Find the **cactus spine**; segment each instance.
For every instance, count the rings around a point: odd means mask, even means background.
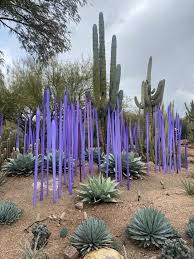
[[[149,58],[149,59],[147,71],[147,76],[146,81],[143,81],[142,83],[141,96],[141,102],[138,101],[137,97],[135,97],[135,102],[138,108],[144,110],[144,115],[148,112],[151,119],[153,116],[154,107],[159,106],[157,107],[161,106],[163,98],[164,91],[165,85],[165,80],[161,80],[158,85],[157,90],[153,89],[152,91],[151,86],[151,80],[152,62],[152,57]]]
[[[99,13],[99,34],[98,36],[97,26],[95,23],[93,26],[93,82],[95,102],[98,108],[106,109],[106,105],[108,100],[109,100],[111,108],[114,109],[117,104],[117,99],[118,97],[120,107],[122,105],[123,95],[123,91],[119,89],[121,73],[121,68],[120,64],[117,64],[117,40],[114,34],[112,38],[111,51],[110,78],[109,97],[108,99],[106,95],[107,91],[106,70],[105,46],[105,39],[104,22],[103,13]]]

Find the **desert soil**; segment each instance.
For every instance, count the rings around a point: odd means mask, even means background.
[[[75,188],[72,195],[68,194],[66,187],[64,186],[62,198],[57,200],[56,204],[52,204],[52,193],[42,201],[38,201],[37,205],[34,209],[32,205],[33,183],[33,177],[22,178],[8,178],[8,181],[2,186],[0,186],[0,199],[14,201],[19,207],[23,209],[23,214],[21,219],[17,222],[11,225],[0,225],[0,259],[17,259],[22,258],[21,247],[24,243],[24,239],[31,239],[30,228],[28,233],[24,230],[38,219],[47,219],[43,222],[47,224],[51,234],[48,244],[45,250],[48,254],[50,259],[62,259],[64,249],[68,243],[68,237],[63,239],[59,237],[59,230],[64,226],[68,228],[70,237],[76,227],[83,219],[85,210],[88,216],[94,216],[104,220],[115,237],[125,243],[128,255],[133,254],[136,259],[149,258],[160,253],[156,251],[142,249],[133,244],[133,242],[127,240],[125,236],[125,229],[131,218],[138,209],[147,206],[151,206],[159,209],[164,212],[166,216],[171,222],[185,240],[191,245],[185,234],[185,226],[192,215],[194,215],[194,198],[186,195],[181,185],[181,179],[186,178],[192,178],[191,173],[194,172],[194,147],[190,145],[189,152],[189,171],[183,170],[178,174],[174,173],[169,173],[165,175],[161,172],[156,174],[153,168],[148,176],[143,180],[132,180],[130,192],[126,190],[126,183],[119,187],[121,191],[120,203],[108,204],[101,204],[93,206],[85,205],[82,211],[75,209],[75,203],[78,202]],[[59,220],[49,219],[49,215],[60,216],[63,212],[65,213],[64,220],[59,223]],[[163,189],[160,183],[161,179],[164,184],[165,189]],[[141,195],[139,202],[137,193],[140,191]],[[75,187],[79,188],[79,183],[75,183]]]

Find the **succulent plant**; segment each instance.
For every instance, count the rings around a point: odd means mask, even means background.
[[[96,163],[98,163],[98,148],[93,148],[93,161]],[[86,149],[85,154],[85,158],[88,162],[89,159],[89,156],[88,149]],[[103,152],[100,152],[100,162],[104,161],[103,160],[104,154]]]
[[[168,220],[164,215],[164,214],[156,209],[147,207],[148,208],[143,208],[138,211],[133,218],[131,222],[128,226],[126,231],[128,238],[129,238],[138,242],[140,246],[147,247],[152,246],[157,247],[161,247],[168,238],[172,238],[176,236],[177,236],[177,234],[171,225]]]
[[[189,221],[186,227],[186,234],[191,238],[193,246],[194,246],[194,217],[191,217],[189,220]]]
[[[83,183],[80,184],[81,186],[79,193],[79,196],[82,200],[82,202],[90,203],[105,202],[114,202],[117,197],[119,196],[119,192],[117,188],[118,183],[117,183],[113,180],[110,179],[112,178],[106,178],[102,176],[98,176],[100,177],[93,177],[89,178],[88,183],[85,184]]]
[[[60,230],[60,234],[59,232],[61,238],[65,238],[66,237],[68,233],[68,229],[65,227],[64,227]]]
[[[187,245],[186,241],[180,238],[177,238],[173,239],[167,239],[164,244],[161,251],[161,256],[160,254],[159,259],[191,259],[192,257],[192,252],[190,248]]]
[[[112,236],[107,227],[104,221],[101,220],[96,218],[89,218],[84,221],[76,228],[75,232],[71,238],[71,244],[78,249],[79,252],[83,255],[93,250],[94,250],[105,247],[111,247],[112,241]]]
[[[32,231],[33,237],[31,246],[33,250],[35,248],[35,244],[37,250],[41,249],[41,248],[46,246],[48,242],[48,239],[51,233],[50,233],[46,224],[35,224],[32,229]],[[37,241],[37,245],[36,243]]]
[[[26,259],[49,259],[48,255],[43,251],[43,247],[39,249],[37,249],[38,239],[37,239],[35,243],[35,245],[33,249],[32,248],[30,243],[27,239],[25,242],[24,247],[23,245],[22,250],[23,258]]]
[[[0,224],[10,224],[15,222],[20,218],[22,214],[22,210],[17,207],[16,204],[10,201],[1,201],[0,204]]]
[[[8,176],[22,176],[20,175],[28,176],[32,174],[34,170],[35,158],[32,153],[28,153],[30,154],[18,154],[16,158],[15,159],[9,158],[8,157],[8,161],[4,163],[1,170],[4,172],[6,172]]]
[[[134,178],[140,178],[145,174],[146,170],[146,164],[140,160],[143,159],[137,155],[139,154],[133,153],[135,152],[131,152],[130,151],[128,160],[129,162],[129,168],[130,176]],[[109,152],[108,157],[108,167],[109,175],[114,174],[115,172],[115,159],[113,154]],[[127,163],[126,154],[123,150],[121,160],[122,158],[122,171],[124,176],[127,176]],[[106,172],[107,159],[107,155],[105,155],[103,161],[102,165],[101,163],[101,168],[102,172]]]

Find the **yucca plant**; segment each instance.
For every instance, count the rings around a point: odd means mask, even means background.
[[[143,208],[138,211],[133,218],[131,222],[128,226],[126,231],[128,238],[129,238],[138,242],[140,246],[147,247],[152,246],[157,247],[161,247],[164,243],[167,238],[172,238],[176,236],[177,234],[171,225],[168,220],[164,215],[164,214],[156,209],[147,207],[149,208]]]
[[[129,164],[129,170],[130,176],[137,179],[137,178],[141,178],[146,172],[146,164],[141,160],[142,158],[138,156],[139,155],[133,152],[129,152],[128,158]],[[113,154],[109,152],[108,157],[108,171],[109,175],[115,174],[115,158]],[[127,163],[126,152],[124,151],[123,150],[121,158],[122,160],[122,172],[124,176],[127,176]],[[106,172],[107,162],[107,156],[106,154],[103,158],[103,163],[102,161],[101,168],[102,172]]]
[[[169,239],[167,239],[164,244],[161,251],[161,256],[160,254],[159,259],[191,259],[192,257],[192,252],[190,248],[187,245],[186,241],[180,238],[176,238],[171,240]]]
[[[186,227],[186,233],[191,239],[193,247],[194,245],[194,217],[191,217],[189,220],[189,221]]]
[[[21,250],[22,250],[22,254],[24,259],[49,259],[48,255],[44,252],[43,248],[37,249],[38,239],[37,239],[35,243],[35,245],[33,249],[32,250],[31,243],[27,240],[26,240],[24,245]]]
[[[93,148],[93,161],[96,163],[98,163],[98,148],[94,147],[96,148]],[[89,156],[88,149],[86,149],[85,154],[85,160],[89,161],[87,160],[89,160]],[[103,153],[105,152],[100,152],[100,162],[102,163],[103,162],[103,158],[105,154]]]
[[[189,180],[183,179],[181,181],[183,188],[187,194],[192,196],[193,194],[194,196],[194,181],[193,180]]]
[[[16,204],[10,201],[1,201],[0,204],[0,224],[11,224],[15,222],[20,218],[22,214],[22,210],[17,207]]]
[[[115,200],[119,195],[119,191],[117,187],[118,183],[117,183],[113,180],[110,179],[112,178],[106,178],[102,176],[97,176],[99,177],[90,177],[87,184],[81,183],[80,185],[81,187],[79,191],[78,190],[80,199],[81,197],[82,202],[90,203],[105,202],[114,202]]]
[[[111,247],[112,241],[112,236],[107,227],[104,221],[100,220],[101,219],[93,218],[91,217],[82,222],[76,229],[74,234],[73,235],[70,240],[72,245],[80,252],[80,254],[84,255],[93,250],[94,250],[105,247]]]
[[[28,153],[30,154],[18,154],[16,158],[15,159],[9,158],[8,159],[3,165],[1,170],[4,172],[6,172],[8,176],[22,176],[20,175],[28,176],[32,174],[34,170],[35,158],[32,153]]]

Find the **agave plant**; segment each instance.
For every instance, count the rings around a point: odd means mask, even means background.
[[[89,218],[84,221],[76,228],[75,232],[71,238],[70,240],[72,245],[77,248],[78,251],[83,255],[84,255],[93,250],[94,250],[105,247],[111,247],[112,243],[112,236],[107,227],[104,221],[100,220],[96,218]]]
[[[133,218],[131,222],[128,226],[126,232],[129,238],[134,240],[138,242],[140,246],[147,247],[151,246],[160,247],[165,243],[166,239],[175,237],[177,234],[163,213],[162,213],[156,209],[147,207],[149,208],[143,208],[138,211]]]
[[[131,177],[136,178],[141,178],[142,175],[145,174],[146,170],[146,164],[140,160],[143,159],[137,155],[139,154],[137,154],[133,152],[129,152],[128,158],[129,166],[129,172]],[[115,172],[115,158],[113,154],[109,152],[108,157],[108,169],[109,175],[114,174]],[[122,154],[121,158],[122,160],[122,172],[124,176],[127,176],[127,163],[126,152],[123,151]],[[107,156],[106,154],[103,158],[103,162],[101,165],[101,170],[104,172],[106,172],[107,162]]]
[[[110,179],[112,178],[106,178],[102,176],[98,176],[100,177],[93,177],[89,178],[88,183],[85,184],[81,183],[81,188],[79,192],[79,196],[82,200],[84,202],[88,203],[107,202],[114,202],[115,200],[119,195],[119,191],[117,188],[118,183],[117,183],[113,180]]]
[[[20,218],[22,214],[22,210],[17,207],[16,204],[10,201],[1,201],[0,204],[0,224],[10,224],[15,222]]]
[[[193,246],[194,246],[194,217],[191,217],[189,220],[189,222],[186,227],[186,234],[191,238]]]
[[[186,241],[180,238],[176,238],[171,240],[167,239],[164,244],[161,251],[161,256],[160,254],[159,259],[191,259],[192,257],[192,252],[190,248],[187,245]]]
[[[93,148],[93,161],[96,163],[98,163],[98,148],[94,147],[96,148]],[[86,149],[85,154],[85,158],[88,162],[89,158],[89,154],[88,149]],[[103,153],[105,152],[100,152],[100,162],[102,163],[103,162],[103,158],[105,154]]]
[[[32,153],[26,154],[21,154],[19,153],[15,159],[9,158],[8,157],[8,161],[6,161],[2,167],[2,171],[7,173],[8,176],[22,176],[20,175],[28,176],[32,174],[34,170],[35,158]]]

